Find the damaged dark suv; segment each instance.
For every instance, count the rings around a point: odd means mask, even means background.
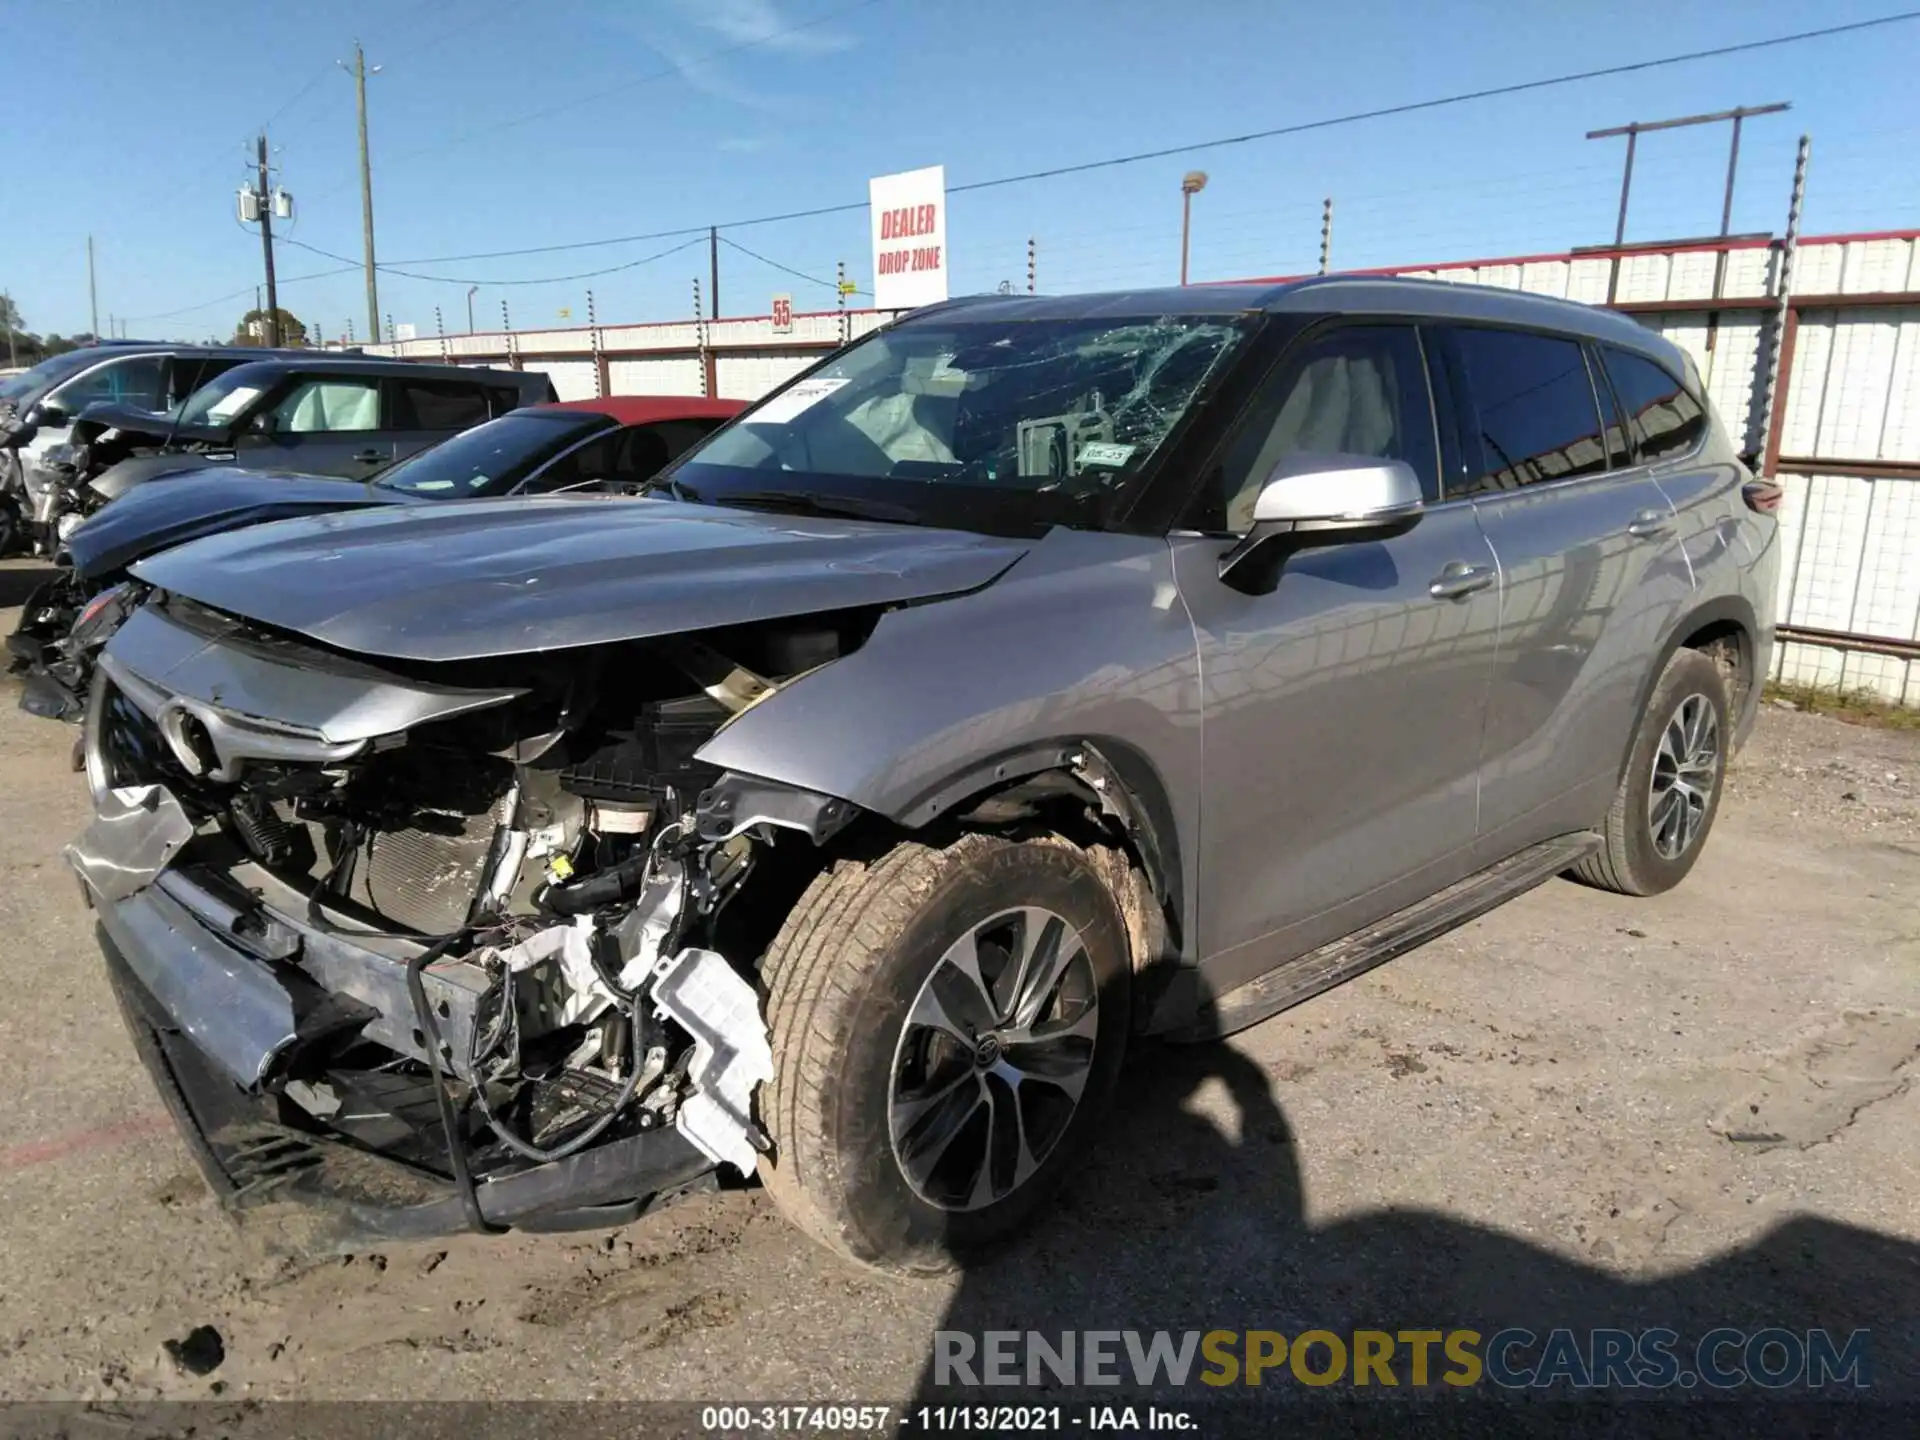
[[[325,1205],[346,1235],[612,1225],[692,1189],[759,1176],[803,1229],[868,1264],[934,1270],[1018,1227],[1077,1164],[1133,1036],[1209,1039],[1274,1014],[1562,872],[1631,896],[1675,885],[1699,856],[1770,655],[1778,493],[1739,462],[1683,353],[1622,316],[1531,296],[1412,282],[1330,280],[1068,298],[992,297],[926,309],[836,354],[707,440],[635,498],[585,496],[318,515],[196,541],[134,566],[147,598],[105,649],[85,723],[96,822],[71,848],[134,1038],[215,1188],[232,1203],[300,1197]]]

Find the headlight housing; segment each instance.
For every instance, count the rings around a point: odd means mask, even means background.
[[[95,596],[83,607],[70,632],[70,644],[77,649],[87,649],[104,643],[144,600],[147,588],[143,583],[129,580],[101,592]]]

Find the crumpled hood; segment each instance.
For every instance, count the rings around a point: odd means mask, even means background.
[[[974,589],[994,579],[1029,550],[1031,542],[873,522],[770,514],[663,500],[597,496],[564,496],[392,507],[291,520],[205,538],[139,562],[133,574],[156,586],[349,652],[434,663],[612,642],[842,608],[928,598]]]
[[[141,484],[108,504],[71,534],[66,547],[77,575],[84,580],[104,577],[148,555],[191,540],[278,519],[405,501],[406,495],[362,482],[224,467],[155,477],[165,483]]]

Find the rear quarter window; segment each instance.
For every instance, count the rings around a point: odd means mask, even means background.
[[[1695,450],[1705,437],[1708,426],[1707,410],[1684,383],[1651,359],[1609,347],[1603,351],[1604,364],[1633,431],[1640,461],[1647,464],[1679,458]]]

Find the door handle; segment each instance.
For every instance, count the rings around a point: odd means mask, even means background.
[[[1455,561],[1448,563],[1428,587],[1429,593],[1435,599],[1460,599],[1490,587],[1495,582],[1496,572],[1492,566]]]
[[[370,448],[356,453],[352,458],[356,463],[371,464],[376,464],[387,458],[386,453],[378,449]]]
[[[1627,534],[1638,539],[1656,538],[1670,532],[1673,523],[1671,517],[1665,513],[1654,509],[1646,509],[1637,513],[1627,527]]]

